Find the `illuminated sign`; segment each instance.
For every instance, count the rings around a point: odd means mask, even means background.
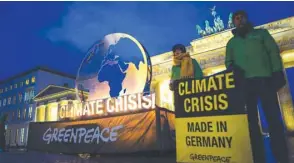
[[[84,116],[91,117],[107,115],[128,112],[133,112],[141,110],[154,109],[155,107],[155,95],[154,93],[147,95],[144,96],[141,92],[137,94],[133,94],[122,96],[115,98],[100,99],[91,101],[87,101],[82,103],[70,103],[66,105],[60,105],[58,110],[60,110],[58,114],[60,119],[68,118],[72,118]]]
[[[81,102],[78,104],[59,105],[59,115],[60,119],[85,116],[98,116],[126,112],[136,111],[142,109],[146,109],[155,108],[155,94],[150,94],[150,88],[152,69],[150,58],[147,51],[141,43],[130,35],[122,33],[114,33],[105,36],[102,40],[98,41],[89,49],[78,70],[76,81],[76,91],[77,99]],[[87,98],[83,95],[87,92]]]
[[[76,82],[77,98],[83,101],[78,94],[82,90],[88,90],[89,95],[87,100],[94,100],[120,96],[150,91],[151,74],[152,70],[151,62],[148,53],[142,44],[132,36],[122,33],[114,33],[105,36],[102,40],[96,42],[88,51],[79,68],[77,75]]]

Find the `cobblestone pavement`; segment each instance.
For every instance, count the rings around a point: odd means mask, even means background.
[[[155,157],[157,156],[137,156],[133,157],[129,156],[124,157],[120,156],[104,157],[93,157],[88,159],[84,159],[80,157],[71,155],[56,154],[40,152],[32,151],[26,152],[12,151],[14,152],[10,152],[0,153],[0,163],[176,163],[175,159],[176,161],[175,155],[167,156]],[[269,148],[269,143],[268,139],[266,139],[265,144],[267,151],[266,150],[267,156],[267,163],[276,163],[273,157]],[[289,141],[291,162],[293,162],[294,163],[294,138],[290,138]]]

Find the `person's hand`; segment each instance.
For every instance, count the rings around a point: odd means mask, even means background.
[[[272,84],[276,92],[278,92],[282,87],[286,85],[286,81],[285,76],[283,71],[277,71],[279,72],[274,72],[272,75]]]
[[[172,92],[173,90],[173,80],[171,80],[169,84],[169,88]]]

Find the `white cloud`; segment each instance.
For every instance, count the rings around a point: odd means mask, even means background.
[[[195,38],[197,35],[195,28],[197,11],[193,5],[185,3],[171,2],[76,2],[68,8],[68,12],[63,18],[61,26],[51,28],[48,32],[48,37],[52,42],[64,41],[69,42],[85,52],[93,43],[109,33],[118,32],[122,32],[127,33],[133,36],[143,43],[151,54],[167,51],[166,47],[171,46],[176,43],[180,43],[189,44],[189,39]]]

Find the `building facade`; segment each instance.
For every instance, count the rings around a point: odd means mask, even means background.
[[[294,83],[294,17],[290,17],[285,19],[280,20],[256,27],[257,28],[263,28],[268,29],[271,35],[272,35],[279,46],[282,59],[283,59],[285,70],[288,80],[287,85],[278,92],[278,96],[282,112],[285,125],[288,131],[294,132],[294,114],[293,109]],[[231,29],[221,32],[200,38],[192,41],[187,49],[191,56],[197,60],[202,68],[205,75],[207,76],[225,70],[225,64],[224,66],[226,45],[229,39],[233,37]],[[152,84],[151,88],[157,92],[157,105],[174,110],[173,103],[173,93],[169,89],[169,85],[168,85],[170,78],[172,63],[172,52],[167,52],[151,58],[152,66]],[[266,125],[262,110],[260,108],[260,115],[263,126],[264,132],[266,132]]]
[[[35,95],[50,84],[60,85],[63,86],[74,87],[75,82],[75,77],[70,75],[69,75],[42,67],[38,67],[14,76],[0,82],[0,113],[3,114],[3,113],[8,114],[8,120],[6,126],[6,144],[11,147],[16,146],[26,146],[28,131],[28,126],[30,121],[35,121],[35,106],[33,99]]]
[[[35,104],[36,104],[35,121],[38,122],[45,122],[56,121],[69,120],[68,115],[70,115],[71,114],[68,108],[69,105],[73,105],[79,103],[79,101],[77,98],[77,93],[75,89],[67,87],[54,85],[49,85],[44,89],[39,92],[34,98]],[[79,97],[84,96],[83,98],[86,100],[88,96],[88,92],[83,92],[79,91]],[[72,118],[69,119],[73,120]]]

